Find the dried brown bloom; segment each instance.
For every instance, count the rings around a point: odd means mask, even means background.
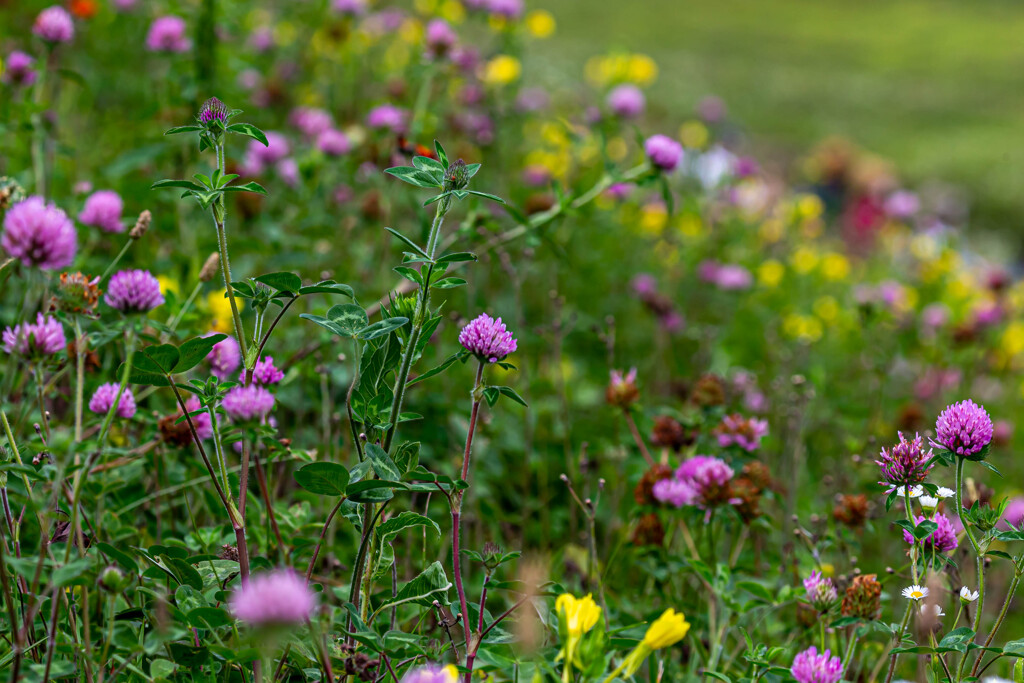
[[[61,310],[66,312],[94,316],[102,290],[98,286],[99,278],[91,279],[80,272],[72,274],[65,272],[60,275],[60,282],[56,291],[49,304],[51,310]]]
[[[636,384],[637,370],[633,368],[625,373],[618,370],[612,370],[610,374],[610,381],[606,391],[606,401],[611,405],[623,408],[627,408],[639,399],[639,390]]]
[[[673,475],[673,470],[670,466],[663,464],[655,464],[651,469],[644,473],[634,490],[634,496],[635,500],[638,505],[645,505],[658,503],[653,496],[653,487],[659,480],[671,478]]]
[[[162,440],[167,443],[175,446],[182,447],[188,446],[192,441],[192,435],[187,422],[176,423],[181,414],[176,414],[161,418],[158,422],[158,428]]]
[[[832,513],[834,519],[840,523],[852,528],[859,528],[863,526],[868,516],[869,506],[866,494],[845,494],[840,496],[838,503],[835,506]]]
[[[702,407],[711,407],[725,404],[725,389],[722,380],[714,374],[706,374],[699,379],[694,386],[690,396],[690,401],[696,405]]]
[[[152,213],[148,210],[143,210],[140,214],[135,224],[129,232],[129,237],[133,240],[138,240],[146,233],[150,226],[152,219]]]
[[[641,517],[633,531],[631,539],[633,544],[639,546],[656,546],[660,547],[663,543],[665,534],[664,528],[657,514],[653,513],[649,513]]]
[[[535,193],[528,197],[525,204],[525,211],[527,215],[531,215],[549,210],[555,205],[555,199],[552,195],[545,193]]]
[[[730,501],[745,523],[750,523],[762,514],[759,505],[763,490],[753,479],[741,474],[730,482],[729,489]]]
[[[380,660],[369,657],[366,653],[358,652],[345,660],[345,672],[350,676],[356,676],[360,681],[370,682],[375,681],[377,677],[377,669],[380,664]]]
[[[897,426],[899,431],[912,432],[918,432],[925,424],[925,420],[926,416],[921,406],[915,403],[911,403],[903,406],[900,411],[897,421]]]
[[[848,617],[857,617],[869,620],[877,619],[881,608],[881,594],[882,586],[877,580],[877,575],[873,574],[855,576],[842,601],[841,614]]]
[[[777,488],[777,483],[771,476],[770,469],[765,463],[756,460],[748,463],[742,468],[742,475],[750,480],[763,490],[769,489],[774,490]]]
[[[220,257],[219,252],[212,252],[205,262],[200,271],[199,278],[201,282],[209,282],[215,278],[218,272],[220,265]]]
[[[696,434],[694,430],[685,428],[676,420],[670,416],[665,415],[656,417],[651,436],[651,442],[655,445],[670,448],[677,453],[685,446],[692,445],[696,440]]]
[[[237,546],[226,544],[222,546],[222,547],[218,555],[221,559],[225,560],[238,561],[239,557]]]

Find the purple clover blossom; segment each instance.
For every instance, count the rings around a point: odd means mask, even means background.
[[[728,493],[728,486],[735,472],[721,459],[704,455],[696,455],[682,463],[676,471],[673,479],[665,479],[656,483],[653,489],[653,496],[660,501],[679,507],[686,505],[692,505],[708,510],[724,502],[729,502]]]
[[[292,111],[289,117],[289,122],[305,136],[309,138],[315,138],[322,133],[332,128],[333,124],[333,119],[330,113],[323,109],[310,107],[298,107]]]
[[[392,132],[402,132],[405,128],[408,113],[405,110],[390,104],[385,104],[372,108],[366,118],[366,123],[370,128],[388,130]]]
[[[626,119],[632,119],[642,115],[645,109],[646,101],[643,93],[637,86],[630,84],[622,84],[612,89],[608,94],[606,100],[607,107],[617,116]]]
[[[761,439],[768,434],[768,424],[766,420],[754,418],[746,418],[738,414],[726,415],[715,431],[719,445],[724,448],[735,444],[749,453],[757,450],[760,446]]]
[[[16,354],[26,358],[53,355],[66,348],[66,340],[62,325],[56,318],[38,313],[35,324],[27,322],[5,329],[2,334],[2,343],[5,352],[10,355]]]
[[[1010,524],[1018,528],[1024,524],[1024,497],[1017,497],[1010,501],[1004,511],[1003,517],[998,526],[1001,529],[1008,529]]]
[[[899,443],[888,449],[883,447],[876,463],[881,469],[882,480],[880,484],[900,487],[907,486],[914,486],[924,482],[932,467],[928,463],[934,453],[930,450],[925,451],[923,440],[918,434],[909,442],[900,431],[899,436]]]
[[[112,307],[124,313],[145,313],[163,304],[164,298],[161,292],[159,281],[147,270],[126,270],[115,273],[110,279],[107,292],[104,297],[104,301]]]
[[[442,19],[433,19],[427,24],[424,41],[429,51],[436,56],[442,56],[448,53],[455,44],[458,38],[456,33],[447,22]]]
[[[96,227],[105,232],[112,233],[121,233],[125,231],[126,227],[122,220],[122,215],[124,204],[117,192],[110,190],[100,190],[89,196],[86,201],[82,211],[78,214],[78,220],[85,225]]]
[[[241,352],[236,338],[230,335],[214,345],[206,358],[211,367],[211,373],[219,379],[224,380],[233,374],[239,367],[241,363]]]
[[[815,570],[802,582],[807,593],[807,598],[814,607],[822,612],[828,612],[838,601],[838,592],[831,579],[823,576],[820,571]]]
[[[205,126],[209,126],[212,123],[217,122],[222,126],[226,125],[228,119],[229,109],[223,102],[216,97],[211,97],[205,101],[200,110],[198,117],[199,122]]]
[[[284,372],[273,365],[273,357],[269,356],[263,356],[256,364],[253,370],[253,381],[261,385],[278,384],[284,377]]]
[[[658,134],[648,137],[644,144],[645,153],[656,168],[666,172],[673,172],[683,160],[684,155],[683,146],[676,141],[664,135]]]
[[[345,16],[353,17],[362,15],[366,12],[367,6],[366,0],[332,0],[331,6],[334,11]]]
[[[266,131],[266,137],[269,144],[265,147],[261,142],[254,140],[250,141],[243,162],[243,167],[245,175],[259,175],[269,166],[273,165],[286,158],[290,152],[290,146],[286,138],[280,133],[273,131]]]
[[[332,128],[321,132],[317,138],[317,146],[320,151],[326,155],[331,156],[341,156],[347,154],[351,149],[351,143],[348,137],[341,131]]]
[[[297,161],[293,158],[286,158],[279,161],[275,167],[276,173],[285,184],[293,188],[298,186],[300,181],[300,170]]]
[[[71,15],[62,7],[55,5],[42,10],[37,16],[32,28],[32,32],[43,40],[52,44],[65,43],[71,41],[74,36],[74,25]]]
[[[514,20],[520,18],[524,11],[524,7],[523,0],[488,0],[487,4],[487,8],[492,16],[495,16],[510,20]]]
[[[954,550],[958,547],[957,532],[949,518],[939,512],[932,520],[939,526],[920,542],[926,552],[934,551],[945,552]],[[914,537],[910,532],[904,529],[903,534],[904,540],[909,544],[914,545]],[[915,524],[919,525],[928,518],[921,516],[915,516]]]
[[[232,389],[224,396],[221,405],[227,415],[237,422],[244,422],[263,420],[273,408],[275,403],[275,398],[268,390],[261,386],[255,384],[246,386],[239,386]]]
[[[253,30],[249,37],[248,42],[249,46],[257,52],[261,53],[266,52],[273,48],[275,43],[273,29],[264,25]]]
[[[936,424],[936,436],[932,444],[946,449],[959,456],[970,458],[977,455],[991,442],[993,433],[993,422],[983,407],[969,399],[949,406],[939,415]]]
[[[23,52],[15,50],[8,55],[6,62],[6,67],[0,79],[5,83],[17,86],[30,86],[35,82],[37,75],[33,67],[35,60],[33,57]]]
[[[798,683],[837,683],[842,679],[843,669],[840,657],[833,657],[830,650],[825,650],[820,656],[815,646],[808,649],[796,655],[791,668],[791,673]]]
[[[889,217],[897,219],[905,219],[913,217],[920,210],[920,201],[917,195],[912,192],[905,190],[897,190],[887,197],[884,204],[884,210]]]
[[[65,212],[54,204],[46,204],[41,196],[31,196],[15,205],[7,211],[3,223],[3,233],[0,237],[0,245],[11,256],[17,258],[26,266],[33,266],[45,270],[64,269],[72,264],[77,250],[77,236],[74,225]]]
[[[146,47],[150,52],[179,53],[187,52],[191,47],[191,41],[186,37],[187,29],[186,23],[182,18],[175,16],[162,16],[154,20],[150,27],[146,37]]]
[[[689,505],[694,505],[696,502],[696,492],[694,488],[687,483],[675,478],[668,478],[657,481],[653,486],[652,494],[655,499],[663,503],[670,504],[677,508]]]
[[[402,678],[401,683],[457,683],[458,679],[458,671],[451,665],[443,667],[435,664],[431,664],[410,671]]]
[[[743,266],[736,264],[723,264],[718,267],[715,275],[714,282],[720,289],[728,291],[740,290],[749,288],[753,282],[753,278],[750,272]]]
[[[112,382],[103,384],[97,389],[89,400],[88,407],[93,413],[105,415],[115,403],[120,385]],[[116,416],[129,420],[136,412],[136,405],[134,396],[130,389],[126,386],[117,402]]]
[[[229,599],[229,608],[233,615],[240,620],[254,626],[274,626],[297,625],[307,622],[317,606],[317,597],[308,587],[304,578],[291,570],[283,569],[253,576],[234,591]]]
[[[464,327],[459,336],[459,341],[462,346],[476,356],[481,362],[486,361],[492,363],[502,360],[510,354],[517,350],[517,341],[511,332],[507,331],[506,325],[502,323],[501,318],[493,319],[487,314],[483,313]]]

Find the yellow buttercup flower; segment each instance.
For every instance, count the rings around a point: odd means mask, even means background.
[[[824,296],[819,298],[814,302],[813,307],[815,314],[825,322],[829,323],[835,320],[839,314],[840,308],[835,298],[831,296]]]
[[[825,278],[831,280],[836,281],[845,279],[849,275],[850,269],[850,265],[848,260],[843,254],[835,252],[831,252],[822,257],[821,271]]]
[[[809,194],[803,194],[798,200],[796,206],[796,210],[799,217],[804,220],[818,218],[824,212],[824,206],[821,199],[817,195]]]
[[[660,202],[653,202],[647,204],[642,207],[640,221],[638,225],[639,230],[642,234],[649,235],[659,235],[665,228],[668,221],[668,214],[666,206]]]
[[[525,25],[530,34],[537,38],[546,38],[552,35],[555,31],[556,27],[556,23],[552,14],[544,10],[535,10],[526,15],[525,21]]]
[[[642,641],[652,650],[659,650],[673,645],[685,637],[690,628],[690,624],[685,620],[685,615],[680,612],[676,612],[673,608],[669,608],[649,627]]]
[[[459,677],[459,673],[457,668],[453,665],[449,664],[442,669],[442,673],[446,679],[444,683],[458,683]]]
[[[678,221],[678,228],[681,234],[687,237],[693,238],[700,237],[704,232],[704,224],[700,216],[694,213],[682,213]]]
[[[440,12],[440,17],[453,24],[459,24],[465,21],[465,9],[461,2],[457,0],[448,0],[441,5]]]
[[[763,262],[758,268],[757,273],[758,281],[767,288],[774,288],[779,284],[784,276],[785,272],[785,268],[783,264],[774,259],[770,259]]]
[[[1009,356],[1016,356],[1024,352],[1024,322],[1014,321],[1007,326],[1002,336],[1000,343],[1001,349]]]
[[[212,318],[212,328],[216,331],[228,333],[233,332],[233,324],[232,313],[229,299],[224,296],[224,292],[219,290],[210,293],[207,297],[207,306]]]
[[[818,253],[814,249],[807,247],[799,247],[794,252],[791,258],[791,264],[796,272],[802,274],[806,274],[813,270],[818,265],[819,259]]]
[[[521,76],[521,63],[514,57],[507,55],[498,55],[487,63],[484,70],[484,75],[483,79],[486,83],[494,85],[505,85],[515,81]]]
[[[160,275],[156,277],[159,284],[161,292],[165,294],[169,293],[173,293],[177,296],[180,296],[180,286],[177,280],[164,275]]]
[[[629,59],[627,69],[627,79],[639,85],[648,85],[654,81],[658,75],[658,68],[653,59],[646,55],[640,54],[634,54]]]
[[[563,617],[566,628],[571,638],[578,638],[593,628],[597,623],[601,615],[601,609],[592,598],[592,594],[588,594],[582,598],[577,598],[571,594],[565,593],[558,597],[555,604],[557,612]]]

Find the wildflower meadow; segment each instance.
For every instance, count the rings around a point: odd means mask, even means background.
[[[547,57],[559,34],[559,13],[531,0],[69,0],[0,2],[0,681],[488,683],[1024,681],[1024,488],[1016,421],[1024,406],[1024,282],[1016,277],[1011,247],[978,239],[963,194],[943,184],[905,180],[897,166],[839,137],[810,137],[789,164],[764,151],[726,101],[709,93],[681,107],[662,107],[666,78],[647,51],[592,43],[581,71]]]

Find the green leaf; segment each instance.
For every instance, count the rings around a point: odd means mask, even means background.
[[[138,565],[132,557],[126,553],[104,542],[97,542],[94,546],[105,555],[115,560],[121,567],[134,573],[139,571]]]
[[[151,185],[151,189],[168,188],[182,188],[194,191],[200,192],[204,191],[205,188],[193,182],[186,180],[164,179],[156,182]]]
[[[277,272],[259,276],[255,278],[256,281],[267,285],[279,291],[295,293],[299,291],[302,287],[302,282],[299,276],[290,272]]]
[[[446,170],[449,166],[448,158],[445,151],[440,142],[435,139],[434,143],[435,151],[440,162]]]
[[[386,230],[400,239],[404,243],[420,255],[429,260],[427,253],[412,241],[401,233],[389,227],[385,227]]]
[[[70,584],[80,577],[92,567],[92,559],[88,558],[81,558],[72,561],[54,570],[51,576],[51,586],[56,587],[64,586]]]
[[[466,280],[455,277],[448,277],[437,281],[431,285],[436,289],[444,289],[455,288],[467,284]]]
[[[477,255],[469,252],[457,252],[442,256],[435,261],[439,265],[455,262],[477,261],[478,259]]]
[[[309,314],[301,314],[300,317],[314,322],[342,337],[350,338],[355,336],[357,332],[367,327],[368,320],[365,310],[355,304],[342,304],[331,307],[325,317]]]
[[[413,166],[418,169],[436,177],[442,178],[446,169],[440,162],[430,157],[422,156],[414,156],[412,160]]]
[[[373,479],[350,483],[347,489],[348,499],[354,502],[381,502],[393,497],[392,489],[406,489],[410,487],[402,482]]]
[[[420,286],[422,286],[422,278],[419,272],[411,268],[403,266],[399,266],[392,269],[406,279],[411,281]]]
[[[396,329],[400,328],[408,322],[408,318],[402,317],[392,317],[370,325],[360,330],[356,333],[359,339],[366,340],[371,340],[387,334]]]
[[[305,295],[317,293],[340,294],[347,296],[355,301],[356,297],[352,288],[346,284],[337,283],[332,280],[325,280],[313,285],[301,287],[298,292],[301,295]]]
[[[413,167],[393,167],[385,170],[384,172],[405,182],[412,185],[423,188],[437,188],[441,187],[441,182],[431,174]]]
[[[233,619],[224,609],[215,607],[200,607],[190,610],[186,616],[189,623],[196,628],[209,628],[211,629],[229,625],[233,623]]]
[[[349,471],[340,464],[327,462],[314,462],[306,465],[293,473],[294,480],[306,490],[320,495],[337,496],[345,496],[349,483]]]
[[[367,457],[370,461],[374,471],[381,480],[388,481],[401,481],[402,474],[390,457],[378,444],[368,443],[364,449]]]
[[[401,588],[395,597],[382,603],[377,612],[392,606],[411,602],[426,607],[430,607],[435,599],[445,605],[449,604],[448,591],[452,585],[446,576],[443,567],[440,562],[434,562],[424,571]]]
[[[443,362],[439,365],[427,371],[408,382],[407,387],[414,384],[425,380],[442,373],[453,364],[469,354],[465,350],[461,350],[450,356]]]
[[[203,337],[193,338],[183,343],[178,350],[179,357],[170,374],[176,374],[184,372],[196,366],[206,358],[217,343],[227,338],[226,334],[218,333]]]
[[[268,195],[268,191],[255,181],[251,181],[241,185],[223,187],[220,191],[225,192],[251,192],[263,195]]]
[[[188,125],[182,126],[174,127],[164,132],[164,136],[183,133],[192,132],[197,132],[203,130],[203,127],[198,125]]]
[[[465,191],[470,195],[478,196],[487,199],[497,202],[501,204],[506,204],[505,200],[495,195],[483,192],[476,191],[472,190]]]
[[[465,168],[466,173],[468,178],[471,179],[477,174],[481,167],[481,163],[474,163],[472,164],[467,164]]]
[[[232,133],[238,134],[252,138],[262,143],[265,147],[269,147],[269,142],[262,130],[251,124],[245,123],[238,123],[227,126],[226,131]]]

